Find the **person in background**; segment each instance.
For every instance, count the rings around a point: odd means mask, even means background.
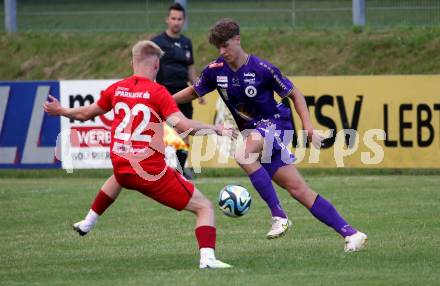
[[[167,29],[162,33],[151,39],[166,53],[161,59],[160,66],[156,81],[167,88],[171,94],[177,93],[188,86],[188,82],[195,83],[197,79],[194,66],[194,61],[192,43],[190,39],[183,35],[181,33],[185,20],[186,16],[184,7],[178,3],[174,3],[168,9],[168,15],[166,19]],[[176,153],[179,164],[178,168],[187,179],[193,179],[194,175],[191,169],[185,169],[185,164],[187,159],[189,146],[189,138],[188,136],[183,139],[186,145],[183,148],[176,150]],[[178,108],[187,118],[192,119],[193,115],[193,106],[191,102],[178,104]],[[200,104],[205,104],[205,101],[202,97],[199,101]]]

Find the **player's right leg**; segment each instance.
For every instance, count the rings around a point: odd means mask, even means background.
[[[250,179],[252,184],[259,194],[261,198],[265,201],[271,212],[272,218],[272,226],[266,236],[269,239],[277,238],[282,236],[290,229],[292,224],[281,206],[279,199],[273,186],[271,178],[256,156],[251,154],[256,154],[260,155],[263,149],[264,139],[260,133],[256,131],[252,131],[246,138],[245,144],[241,148],[237,148],[236,153],[236,159],[241,168],[246,172]],[[251,156],[256,157],[256,160],[250,160]]]
[[[113,175],[107,179],[96,196],[94,200],[88,213],[84,219],[78,222],[73,225],[73,229],[77,232],[82,236],[86,235],[96,224],[98,219],[105,211],[114,201],[117,197],[121,191],[121,187],[118,183]]]
[[[177,171],[167,166],[167,169],[163,176],[155,181],[147,181],[137,175],[131,174],[118,175],[118,181],[126,188],[136,190],[164,205],[179,211],[186,210],[193,213],[197,216],[195,233],[200,249],[200,268],[229,268],[231,266],[216,259],[214,253],[216,238],[216,232],[214,215],[214,211],[211,202],[207,199],[195,188],[193,183],[187,180]]]
[[[196,189],[195,188],[192,197],[184,209],[191,212],[197,216],[195,229],[195,233],[198,243],[200,251],[200,263],[199,265],[200,269],[212,269],[229,268],[232,266],[217,259],[216,260],[215,253],[216,233],[214,212],[212,204],[201,192]]]

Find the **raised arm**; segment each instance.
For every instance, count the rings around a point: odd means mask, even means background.
[[[199,97],[198,96],[193,87],[191,86],[188,87],[174,94],[173,97],[177,104],[180,104],[190,102],[195,99]]]
[[[49,95],[49,100],[44,103],[43,107],[46,113],[53,116],[63,116],[72,119],[82,121],[86,121],[95,117],[95,116],[103,114],[108,112],[99,107],[97,103],[94,103],[90,105],[74,108],[68,108],[62,107],[59,101],[53,96]]]

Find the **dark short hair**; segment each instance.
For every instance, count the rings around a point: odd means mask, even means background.
[[[240,28],[238,23],[232,19],[228,18],[224,18],[215,23],[217,24],[215,24],[210,30],[209,35],[209,42],[216,47],[218,47],[225,43],[227,41],[235,36],[240,34]]]
[[[183,13],[184,18],[186,16],[185,13],[185,9],[181,4],[176,2],[177,3],[175,3],[170,6],[169,5],[168,11],[168,15],[172,9],[173,10],[184,12]]]

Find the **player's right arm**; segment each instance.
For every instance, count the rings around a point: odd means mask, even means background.
[[[216,88],[216,83],[213,79],[214,75],[211,65],[205,67],[200,76],[193,86],[188,87],[173,95],[174,100],[178,104],[186,103],[191,101],[199,97],[202,97]]]
[[[63,116],[73,120],[86,121],[95,117],[96,116],[106,113],[107,111],[103,109],[96,103],[89,105],[80,107],[72,108],[67,108],[63,107],[57,99],[49,94],[49,100],[44,103],[43,107],[46,113],[53,116]]]
[[[173,97],[177,104],[180,104],[190,102],[198,97],[197,93],[195,91],[193,86],[190,86],[174,94]]]

